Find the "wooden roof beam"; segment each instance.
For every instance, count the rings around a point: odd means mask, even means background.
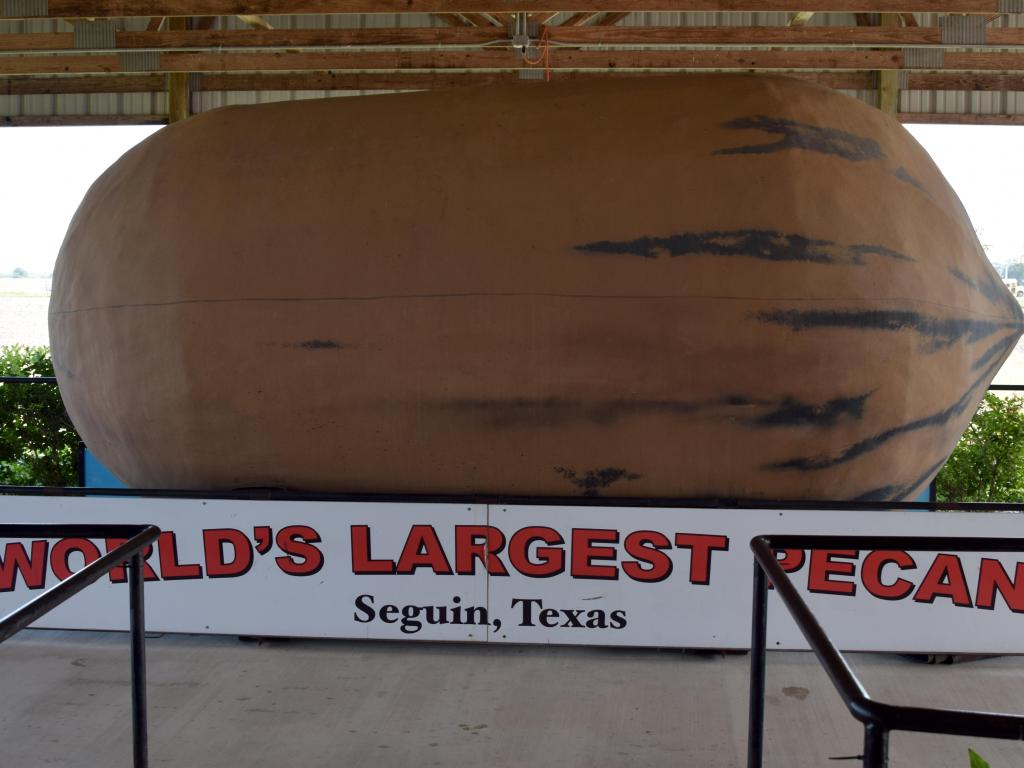
[[[196,91],[380,90],[441,88],[461,85],[518,81],[518,72],[438,72],[356,73],[340,72],[203,74],[196,77]],[[17,76],[0,79],[0,95],[40,95],[110,93],[156,93],[166,88],[166,76],[161,74],[135,75]],[[998,74],[909,72],[908,88],[912,90],[935,91],[1024,91],[1024,74],[1010,75]],[[864,71],[836,72],[798,72],[788,75],[835,88],[866,90],[876,87],[874,74]],[[557,71],[552,73],[554,79],[582,80],[599,78],[646,76],[635,72],[573,72]]]
[[[0,127],[79,126],[161,125],[167,122],[164,115],[143,115],[74,115],[52,116],[0,116]],[[1020,126],[1024,125],[1024,116],[1019,115],[954,113],[918,113],[908,112],[898,114],[897,119],[906,124],[932,124],[1016,125]]]
[[[602,18],[596,22],[596,26],[612,26],[618,24],[617,23],[631,14],[628,12],[616,12],[612,13],[608,13]]]
[[[432,15],[449,27],[462,27],[467,26],[467,22],[459,15],[454,13],[438,13]]]
[[[569,45],[678,46],[704,45],[887,47],[901,48],[914,46],[957,47],[942,43],[942,30],[937,27],[644,27],[605,26],[605,16],[595,24],[583,27],[561,26],[548,27],[551,41]],[[507,37],[503,27],[496,27],[490,20],[482,27],[470,27],[454,14],[451,21],[459,27],[238,30],[197,29],[178,32],[119,31],[114,34],[118,50],[197,50],[293,49],[362,46],[412,47],[418,46],[477,45],[502,41]],[[0,53],[73,51],[84,54],[86,49],[75,49],[73,33],[0,34]],[[980,51],[986,48],[1024,47],[1024,28],[993,28],[986,31],[986,46],[972,46]]]
[[[551,4],[540,0],[249,0],[243,4],[235,0],[48,0],[46,18],[99,18],[171,16],[210,16],[237,15],[241,9],[248,15],[362,13],[541,12],[551,10]],[[804,12],[846,12],[999,13],[1001,0],[799,0]],[[587,11],[708,11],[713,12],[792,11],[793,0],[589,0]],[[14,10],[33,7],[26,4],[16,4]],[[26,18],[22,14],[4,18]]]
[[[146,115],[88,115],[0,116],[0,128],[4,127],[99,126],[160,125],[165,125],[169,121],[166,115],[156,114]]]
[[[518,72],[412,72],[393,73],[348,73],[344,72],[203,74],[194,78],[197,92],[220,91],[366,90],[422,89],[454,87],[462,85],[520,81]],[[0,95],[21,95],[91,93],[151,93],[163,90],[166,76],[155,74],[144,75],[98,75],[67,77],[13,77],[0,81]],[[811,72],[793,72],[792,76],[835,88],[866,89],[872,87],[873,81],[870,72],[831,73]],[[621,72],[586,72],[560,71],[551,74],[555,80],[589,80],[612,77],[622,78],[659,76],[655,73]],[[1024,74],[1019,80],[1024,83]]]
[[[916,124],[938,124],[1013,125],[1020,126],[1024,125],[1024,115],[986,114],[942,113],[918,113],[909,112],[897,114],[897,118],[903,123]]]
[[[275,52],[218,53],[165,52],[160,54],[152,71],[175,72],[292,71],[443,69],[523,69],[522,56],[510,49],[458,49],[433,51],[358,51],[298,52],[283,56]],[[563,47],[551,52],[550,68],[602,70],[619,69],[694,69],[790,70],[795,69],[833,70],[897,70],[905,67],[902,50],[685,50],[681,51],[649,50],[582,50]],[[89,55],[0,56],[0,75],[120,73],[127,72],[122,57],[117,53]],[[928,66],[929,71],[999,71],[1024,72],[1024,53],[947,51],[942,66]]]
[[[600,12],[578,12],[580,13],[575,13],[563,22],[561,26],[583,26],[596,17],[600,15]]]
[[[267,30],[273,29],[272,25],[263,18],[262,15],[248,14],[236,14],[238,19],[252,28],[266,29]]]
[[[480,27],[489,27],[494,26],[491,20],[486,16],[480,13],[462,13],[461,15],[471,26]]]

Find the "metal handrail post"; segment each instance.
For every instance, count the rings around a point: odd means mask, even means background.
[[[148,768],[148,733],[146,700],[144,590],[145,551],[160,535],[160,528],[151,525],[25,524],[0,524],[0,538],[36,537],[57,538],[70,537],[90,539],[95,538],[117,539],[124,538],[123,542],[4,617],[0,618],[0,644],[116,568],[125,567],[129,591],[129,616],[131,679],[131,709],[134,768]]]
[[[891,705],[871,698],[778,561],[774,550],[791,548],[816,550],[838,547],[860,550],[883,548],[909,551],[1024,552],[1024,537],[1001,538],[980,537],[797,535],[756,535],[750,544],[755,560],[752,650],[751,699],[748,751],[748,768],[761,768],[760,755],[763,749],[764,662],[757,657],[764,653],[764,631],[761,627],[766,609],[759,582],[769,579],[852,715],[864,724],[864,750],[861,756],[864,768],[888,768],[889,732],[897,730],[1018,740],[1024,740],[1024,716],[999,713]]]
[[[889,731],[882,726],[872,723],[866,723],[864,730],[864,745],[863,764],[864,768],[888,768],[888,741]]]
[[[142,553],[138,552],[132,556],[128,568],[129,578],[131,664],[131,696],[133,743],[133,768],[148,768],[148,732],[146,686],[145,643],[144,574],[144,561]]]
[[[747,768],[763,768],[763,740],[764,730],[767,628],[767,578],[759,563],[755,559],[754,566],[750,688]]]

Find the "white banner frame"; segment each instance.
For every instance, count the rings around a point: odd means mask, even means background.
[[[474,504],[470,503],[315,501],[0,495],[0,523],[153,523],[165,531],[151,557],[146,597],[149,631],[301,637],[734,649],[749,649],[753,561],[748,541],[757,534],[887,535],[1012,538],[1024,536],[1024,515],[1002,512],[859,511]],[[912,653],[1024,653],[1024,554],[963,554],[950,551],[939,553],[809,553],[784,555],[793,580],[840,649]],[[0,612],[7,614],[112,542],[0,540]],[[36,627],[113,630],[127,629],[123,574],[113,573],[46,616]],[[780,601],[770,596],[768,648],[807,648]]]

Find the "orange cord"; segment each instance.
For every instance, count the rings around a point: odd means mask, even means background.
[[[535,60],[531,60],[524,51],[524,60],[527,65],[534,66],[543,63],[545,70],[545,81],[550,82],[551,67],[550,62],[550,54],[549,29],[547,25],[544,25],[538,46],[541,52],[540,56]]]

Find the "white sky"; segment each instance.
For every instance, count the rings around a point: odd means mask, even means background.
[[[97,127],[55,128],[2,128],[0,134],[0,273],[7,273],[19,266],[34,274],[50,273],[72,214],[93,180],[125,151],[157,129],[153,127]],[[1016,261],[1024,257],[1024,126],[967,126],[919,125],[907,127],[935,160],[961,198],[994,262]]]
[[[157,130],[159,126],[129,127],[80,127],[0,128],[0,255],[0,274],[6,274],[19,265],[33,274],[47,274],[51,272],[72,215],[91,184],[99,175],[127,150]]]

